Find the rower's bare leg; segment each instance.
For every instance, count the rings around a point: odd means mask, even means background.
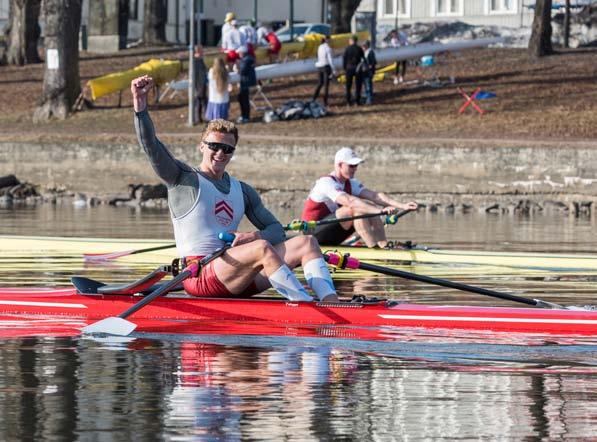
[[[368,247],[373,247],[378,246],[382,248],[387,245],[387,239],[386,237],[383,223],[380,217],[376,217],[372,218],[360,219],[354,221],[355,230],[363,239]]]
[[[308,235],[300,235],[278,244],[273,248],[290,269],[302,266],[307,281],[309,285],[319,299],[326,302],[333,302],[338,301],[338,299],[334,285],[326,263],[322,256],[319,245],[315,237]],[[255,280],[259,289],[265,289],[269,287],[269,282],[263,270]]]
[[[222,284],[233,294],[240,294],[253,282],[260,273],[268,280],[268,286],[272,286],[281,294],[291,300],[302,300],[307,301],[312,299],[297,279],[273,246],[265,240],[258,240],[240,245],[230,249],[221,257],[214,261],[214,270]]]

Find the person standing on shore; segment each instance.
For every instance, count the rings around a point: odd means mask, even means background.
[[[319,96],[320,91],[323,85],[324,93],[323,102],[326,107],[328,106],[328,101],[329,85],[332,75],[336,76],[336,71],[333,65],[333,53],[331,48],[328,43],[328,37],[323,35],[322,41],[317,50],[317,59],[315,65],[318,70],[318,84],[315,90],[312,100],[316,101]]]
[[[330,218],[345,218],[359,215],[381,213],[392,214],[400,210],[416,210],[418,205],[414,202],[403,204],[391,198],[386,194],[365,188],[361,182],[355,179],[357,168],[363,160],[351,148],[345,147],[336,152],[334,160],[334,170],[329,175],[319,178],[316,182],[304,204],[303,211],[301,217],[302,221],[317,221]],[[348,238],[356,231],[368,247],[374,247],[385,248],[388,244],[383,223],[380,217],[374,217],[345,222],[329,224],[317,227],[313,233],[321,245],[339,245]]]
[[[255,68],[255,58],[251,55],[248,52],[243,46],[238,50],[241,56],[239,65],[240,67],[239,71],[240,79],[238,101],[240,106],[241,114],[237,121],[238,124],[248,123],[250,119],[251,104],[250,103],[250,89],[257,84]]]
[[[359,64],[364,58],[364,53],[361,47],[357,43],[358,38],[356,35],[352,35],[349,40],[349,44],[345,50],[343,56],[343,67],[345,71],[346,79],[346,90],[345,94],[346,98],[346,104],[351,107],[353,103],[352,94],[352,89],[353,79],[355,82],[355,97],[354,102],[358,105],[360,105],[360,101],[362,85],[362,75],[358,72],[357,68]]]
[[[229,101],[228,78],[228,71],[222,58],[218,57],[214,59],[213,67],[209,69],[208,76],[208,87],[209,91],[208,100],[205,115],[206,122],[217,119],[223,119],[227,120],[229,115]]]
[[[207,98],[207,86],[208,78],[207,80],[208,72],[203,57],[203,49],[200,45],[196,45],[194,49],[194,78],[196,93],[196,102],[195,111],[197,112],[198,120],[202,122],[203,109],[206,108]]]
[[[364,52],[364,60],[360,63],[365,63],[367,67],[366,71],[363,72],[363,79],[365,87],[365,104],[371,105],[373,100],[373,80],[375,75],[376,67],[377,62],[374,50],[371,48],[371,44],[369,40],[365,40],[362,47]]]
[[[267,31],[264,37],[269,47],[268,49],[269,63],[271,64],[279,61],[279,54],[282,46],[280,41],[270,25],[267,26]]]
[[[230,28],[227,32],[225,36],[223,37],[222,48],[226,55],[226,61],[231,67],[235,67],[240,57],[238,50],[245,44],[243,36],[237,28],[237,21],[234,19],[230,21]]]
[[[398,30],[399,29],[393,29],[390,34],[390,46],[396,48],[410,45],[409,44],[408,37],[406,33]],[[406,73],[407,60],[402,60],[400,61],[396,61],[396,66],[393,83],[396,85],[403,82],[405,77]]]
[[[257,34],[255,28],[255,20],[251,20],[244,25],[240,26],[239,31],[243,38],[244,44],[247,48],[247,52],[253,57],[255,57],[255,49],[257,45]]]
[[[225,245],[218,235],[226,232],[235,234],[230,249],[201,269],[198,274],[184,280],[184,288],[191,295],[209,297],[243,297],[250,296],[272,287],[285,297],[294,301],[312,301],[311,297],[293,273],[292,268],[302,266],[308,283],[319,300],[337,301],[337,296],[331,277],[316,240],[311,236],[298,236],[285,241],[284,229],[277,219],[266,209],[254,188],[227,174],[226,167],[233,157],[238,141],[238,131],[234,123],[221,119],[210,121],[202,135],[197,148],[202,162],[194,168],[175,158],[156,136],[155,129],[147,108],[148,94],[154,85],[153,79],[147,75],[134,79],[131,83],[133,98],[135,128],[139,144],[147,155],[155,172],[168,188],[168,202],[178,253],[187,263],[199,260]],[[250,232],[241,232],[237,230],[244,215],[258,230]]]
[[[235,13],[231,12],[227,12],[221,30],[221,42],[223,43],[224,40],[228,31],[232,28],[231,23],[231,21],[236,19]]]

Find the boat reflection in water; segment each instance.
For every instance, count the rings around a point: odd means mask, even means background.
[[[102,436],[112,440],[219,440],[261,439],[280,440],[423,438],[580,438],[595,433],[597,411],[594,400],[594,384],[597,373],[597,345],[533,345],[458,343],[445,336],[432,340],[414,335],[379,342],[326,338],[203,334],[192,336],[163,336],[159,339],[134,338],[21,338],[0,340],[0,385],[4,412],[0,415],[0,439],[9,440],[93,439]]]

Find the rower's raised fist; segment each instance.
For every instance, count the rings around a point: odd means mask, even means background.
[[[147,75],[135,78],[131,82],[131,90],[133,97],[133,107],[136,112],[140,112],[144,110],[147,106],[147,96],[149,92],[154,86],[154,82],[152,78]]]
[[[134,96],[145,95],[152,89],[154,85],[154,81],[151,77],[147,75],[143,75],[132,80],[131,85],[131,91]]]

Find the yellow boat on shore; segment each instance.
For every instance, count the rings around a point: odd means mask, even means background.
[[[500,252],[472,250],[448,250],[436,248],[416,247],[409,249],[371,249],[360,247],[349,247],[323,246],[322,250],[333,250],[342,253],[348,253],[362,260],[383,261],[396,261],[453,265],[476,265],[559,272],[597,272],[597,254],[510,252]],[[86,254],[95,254],[116,253],[151,248],[162,248],[160,250],[123,256],[117,259],[132,262],[168,262],[177,256],[175,248],[167,246],[172,245],[172,240],[65,237],[21,236],[0,235],[0,250],[3,257],[26,254],[30,256],[51,257],[65,256],[76,257]]]

